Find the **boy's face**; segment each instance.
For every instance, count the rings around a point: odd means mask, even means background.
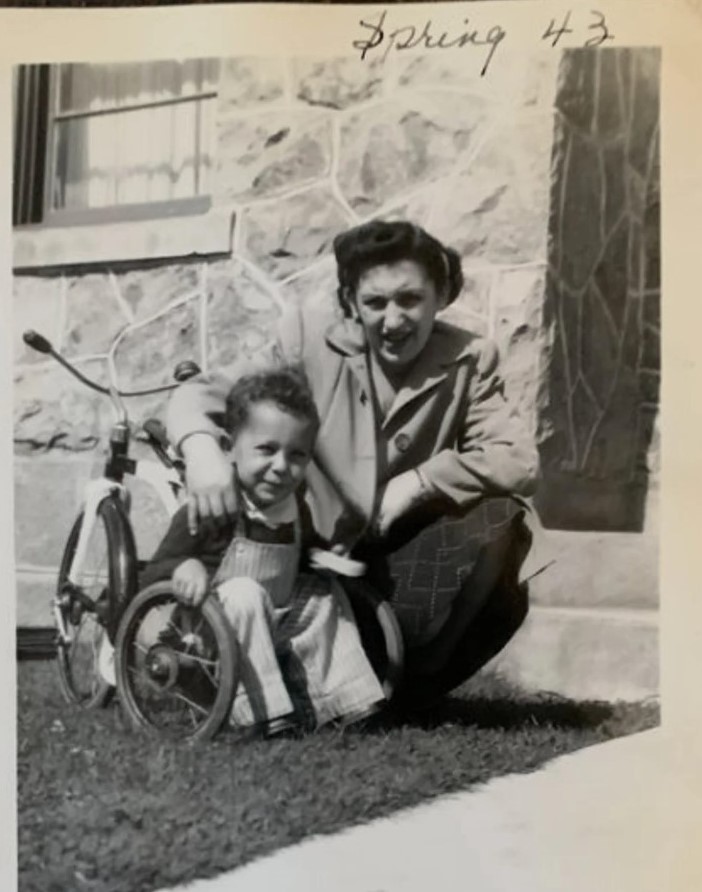
[[[261,402],[250,407],[248,419],[236,437],[231,454],[232,459],[236,462],[239,478],[243,489],[258,507],[265,508],[276,504],[294,492],[304,479],[306,467],[310,459],[314,443],[315,428],[308,420],[292,415],[270,402]]]

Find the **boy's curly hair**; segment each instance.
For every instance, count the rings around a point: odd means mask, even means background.
[[[247,421],[251,407],[262,402],[270,402],[289,414],[307,421],[312,425],[316,434],[319,428],[320,420],[308,380],[304,372],[299,366],[290,365],[243,376],[237,380],[227,395],[224,419],[225,428],[231,437],[235,438],[237,433]]]

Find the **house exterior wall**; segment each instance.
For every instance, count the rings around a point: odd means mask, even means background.
[[[660,283],[659,50],[620,50],[594,54],[579,49],[564,56],[557,93],[551,202],[552,223],[544,318],[558,333],[550,355],[549,398],[540,409],[541,450],[544,472],[539,501],[544,522],[556,528],[641,531],[645,524],[645,506],[651,482],[656,483],[659,475],[658,406],[660,379]]]
[[[501,349],[508,388],[541,444],[553,442],[556,385],[552,381],[554,345],[561,332],[553,311],[551,208],[554,185],[560,175],[558,145],[553,166],[554,126],[562,129],[563,110],[557,104],[558,54],[516,57],[486,78],[467,70],[458,54],[422,58],[371,64],[352,59],[232,59],[221,62],[212,210],[201,217],[15,232],[14,322],[17,335],[15,356],[16,548],[18,572],[18,624],[48,621],[47,595],[84,481],[100,463],[104,435],[110,420],[110,406],[23,346],[20,332],[37,327],[84,370],[104,379],[107,353],[112,347],[122,387],[145,387],[168,382],[176,362],[192,357],[205,368],[227,369],[240,354],[254,354],[265,340],[286,301],[300,301],[324,288],[334,300],[335,274],[330,242],[339,231],[371,217],[415,219],[462,254],[466,284],[464,293],[448,312],[453,320],[494,338]],[[166,519],[146,487],[136,487],[132,512],[141,555],[147,557],[157,541]],[[135,423],[164,410],[162,397],[130,402]],[[546,605],[559,598],[553,580],[544,588]],[[614,85],[601,81],[589,88],[604,95]]]

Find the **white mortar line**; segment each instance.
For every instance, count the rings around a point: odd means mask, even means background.
[[[488,335],[491,339],[495,338],[497,327],[497,307],[498,301],[497,294],[500,270],[493,267],[490,273],[491,277],[489,285],[488,302]]]
[[[189,302],[193,301],[199,297],[200,293],[199,286],[195,289],[184,293],[176,298],[153,314],[130,324],[126,324],[116,336],[108,355],[114,353],[118,345],[127,334],[136,331],[145,326],[168,314],[171,310]]]
[[[291,274],[280,281],[281,286],[286,286],[305,276],[309,273],[325,266],[331,267],[335,262],[332,254],[330,253],[316,260],[300,270]]]
[[[507,117],[498,117],[490,122],[485,116],[484,120],[485,124],[475,141],[474,145],[470,147],[464,158],[457,158],[455,163],[453,172],[457,175],[463,172],[468,172],[488,142],[499,130],[499,126],[510,119]]]
[[[582,456],[578,463],[576,454],[576,463],[579,468],[584,468],[589,457],[595,439],[606,413],[606,409],[610,404],[620,378],[622,354],[628,325],[628,315],[630,310],[631,302],[626,302],[623,321],[617,349],[617,362],[604,403],[605,408],[594,422],[587,439]],[[607,240],[603,245],[592,268],[596,268],[603,258],[611,235],[625,218],[626,214],[622,212],[610,229]],[[585,287],[579,293],[584,293]],[[564,321],[561,317],[561,327]],[[563,342],[565,347],[565,339],[563,335]],[[571,404],[569,400],[569,415]]]
[[[649,143],[645,179],[647,192],[650,185],[650,181],[653,169],[654,161],[660,163],[660,158],[658,157],[660,153],[660,120],[657,120],[655,127]]]
[[[599,414],[604,414],[605,410],[592,388],[581,366],[578,373],[578,377],[584,389],[592,401]]]
[[[252,277],[266,292],[280,309],[284,308],[285,302],[277,287],[256,264],[243,256],[237,256],[236,259],[244,268],[248,270]]]
[[[388,99],[382,95],[378,97],[374,97],[352,105],[346,108],[335,110],[338,116],[345,118],[351,118],[360,114],[364,114],[369,111],[388,105]],[[410,107],[407,107],[408,112],[412,110]],[[393,100],[396,98],[393,95]]]
[[[524,270],[541,269],[545,271],[548,267],[548,261],[544,259],[540,260],[526,261],[522,263],[497,263],[470,265],[469,269],[495,269],[504,272],[518,272]]]
[[[282,190],[271,196],[252,197],[243,205],[244,209],[248,211],[253,207],[263,207],[273,204],[279,204],[281,201],[303,195],[320,187],[320,185],[327,185],[326,180],[317,178],[306,181],[288,190]]]
[[[609,306],[605,300],[597,283],[594,280],[589,283],[591,285],[600,308],[606,318],[614,340],[619,341],[620,334],[619,329],[615,322]]]
[[[41,454],[41,462],[42,468],[51,463],[68,464],[82,464],[92,466],[98,459],[104,463],[104,457],[98,451],[86,450],[75,452],[68,450],[62,451],[54,449],[49,452]],[[14,459],[15,465],[36,465],[37,460],[37,456],[15,454]]]
[[[600,101],[602,81],[601,54],[596,53],[593,55],[594,69],[593,97],[594,99],[593,106],[592,121],[597,122],[599,118]],[[615,68],[618,68],[618,60],[615,58]]]
[[[61,275],[59,281],[59,311],[57,325],[57,330],[55,333],[57,348],[60,352],[63,348],[66,332],[65,332],[67,317],[67,289],[65,276]]]
[[[562,122],[563,141],[564,149],[561,160],[561,169],[558,184],[559,194],[554,201],[558,206],[556,231],[553,236],[560,238],[562,234],[565,215],[565,183],[569,181],[569,175],[571,162],[572,148],[572,143],[571,134],[569,130],[569,123],[563,117]],[[558,114],[554,119],[554,136],[555,134],[555,123],[561,113],[559,111]],[[561,268],[558,269],[559,279],[561,278]]]
[[[360,217],[354,210],[342,192],[338,179],[340,157],[341,135],[341,126],[337,116],[332,122],[331,158],[330,173],[329,171],[331,191],[333,195],[347,214],[349,218],[356,226],[360,221]]]
[[[105,361],[107,360],[109,354],[105,353],[99,354],[90,354],[79,357],[72,357],[71,361],[73,364],[78,366],[86,364],[90,362]]]
[[[29,374],[35,372],[41,372],[46,370],[51,367],[55,367],[55,360],[44,360],[33,363],[15,363],[13,366],[13,372],[16,374]]]
[[[494,106],[495,104],[512,108],[514,100],[502,95],[501,91],[492,89],[483,93],[475,89],[475,87],[443,84],[425,85],[420,86],[402,85],[398,83],[396,94],[401,101],[411,101],[412,96],[419,96],[430,97],[436,94],[444,94],[452,97],[459,96],[474,99],[485,105]]]
[[[571,360],[566,336],[562,300],[559,300],[555,315],[557,319],[556,323],[557,339],[563,354],[563,374],[565,386],[569,396],[573,393],[574,381],[571,375]],[[579,467],[578,461],[577,444],[572,406],[572,401],[570,397],[566,402],[566,416],[568,424],[569,449],[573,467]]]
[[[134,322],[135,316],[132,308],[121,293],[114,272],[110,269],[108,272],[108,277],[113,295],[124,314],[127,320],[127,323],[130,324]]]
[[[30,374],[36,372],[42,372],[52,368],[57,369],[56,361],[52,359],[35,363],[17,363],[14,367],[15,372],[21,374]],[[71,363],[75,365],[82,365],[90,362],[103,361],[107,360],[107,354],[88,354],[77,357],[70,357]]]
[[[247,212],[247,205],[240,205],[238,210],[234,211],[231,242],[232,254],[235,258],[240,259],[242,252],[242,235],[244,226],[244,222]]]
[[[232,109],[222,114],[219,120],[219,127],[225,126],[232,121],[255,119],[271,114],[301,115],[301,113],[318,114],[332,113],[338,110],[323,104],[316,105],[306,101],[298,100],[292,95],[293,91],[291,81],[290,96],[261,106],[244,106]]]
[[[396,193],[392,198],[380,205],[377,209],[364,216],[360,217],[361,222],[367,222],[393,211],[400,204],[408,202],[433,187],[449,174],[443,173],[429,178],[418,185],[401,192]]]
[[[369,220],[393,210],[399,204],[410,201],[415,197],[435,187],[443,181],[452,178],[457,179],[460,174],[469,170],[476,158],[495,131],[496,123],[487,123],[480,137],[476,138],[474,146],[456,160],[448,172],[429,177],[422,183],[404,192],[397,193],[392,199],[382,204],[378,210],[367,216],[364,220]]]
[[[599,204],[600,221],[599,232],[601,243],[604,243],[606,239],[606,209],[607,199],[609,192],[607,185],[605,165],[603,152],[597,152],[597,165],[601,181],[601,188]]]
[[[199,302],[200,348],[201,368],[204,373],[208,373],[208,296],[207,281],[208,267],[207,263],[201,263],[199,273],[200,295]]]

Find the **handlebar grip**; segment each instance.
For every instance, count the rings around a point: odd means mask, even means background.
[[[182,383],[196,375],[200,374],[201,370],[198,364],[191,360],[186,360],[181,362],[175,367],[174,374],[175,380]]]
[[[48,354],[52,353],[53,349],[52,345],[49,340],[34,330],[26,330],[23,334],[23,341],[31,348],[41,353]]]
[[[143,429],[147,435],[158,443],[164,448],[168,448],[168,439],[164,425],[158,420],[153,418],[149,418],[143,424]]]

